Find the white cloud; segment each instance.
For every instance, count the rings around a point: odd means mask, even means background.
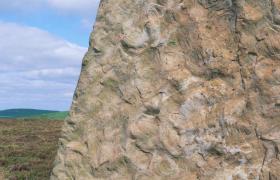
[[[80,68],[71,67],[68,67],[64,68],[60,68],[46,69],[34,70],[18,73],[25,77],[33,79],[37,78],[45,78],[43,77],[49,78],[66,77],[78,77],[80,72]]]
[[[13,23],[0,22],[0,59],[1,63],[0,70],[0,85],[1,89],[0,94],[0,108],[5,107],[23,107],[29,105],[32,107],[37,102],[36,107],[48,108],[52,104],[54,108],[50,109],[63,108],[70,104],[69,92],[74,92],[77,80],[79,75],[81,62],[87,48],[74,44],[54,36],[46,31],[36,28],[20,25]],[[68,98],[64,95],[68,93]]]
[[[28,69],[31,67],[35,69],[50,68],[64,68],[66,64],[68,67],[79,66],[82,58],[87,49],[85,47],[81,47],[77,45],[56,37],[47,32],[40,29],[26,26],[19,25],[14,23],[10,23],[0,22],[0,51],[1,65],[0,70],[8,70],[12,68],[15,70],[23,70]]]

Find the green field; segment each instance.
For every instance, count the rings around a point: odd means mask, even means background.
[[[54,120],[63,120],[67,117],[69,112],[67,111],[63,112],[59,112],[49,113],[38,115],[30,116],[26,117],[22,117],[22,118],[27,119],[39,119]]]
[[[11,109],[7,110],[4,110],[0,111],[0,118],[17,119],[39,119],[56,120],[63,120],[67,117],[68,113],[68,111],[54,111],[46,110],[28,109]]]

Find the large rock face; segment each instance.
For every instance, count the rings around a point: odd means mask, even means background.
[[[280,175],[280,46],[280,0],[106,0],[102,0],[96,24],[90,40],[90,47],[83,61],[82,73],[74,98],[70,117],[66,120],[56,162],[51,178],[62,180],[74,179],[78,180],[105,179],[119,180],[178,179],[190,180],[195,179],[207,180],[232,179],[279,179]]]

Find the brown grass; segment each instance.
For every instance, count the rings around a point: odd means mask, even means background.
[[[6,179],[17,180],[40,180],[49,179],[49,176],[54,159],[56,154],[57,146],[61,128],[63,121],[45,120],[7,120],[0,119],[0,178],[1,180],[4,173]],[[1,168],[3,172],[1,172]]]

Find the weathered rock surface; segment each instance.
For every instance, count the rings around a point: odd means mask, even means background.
[[[74,98],[70,117],[66,120],[55,165],[51,179],[67,180],[72,179],[80,180],[103,179],[121,180],[130,179],[140,180],[153,179],[183,179],[187,180],[198,179],[204,180],[235,179],[266,179],[275,180],[280,178],[280,49],[280,0],[106,0],[102,0],[96,24],[90,39],[90,47],[84,59],[80,80]]]

